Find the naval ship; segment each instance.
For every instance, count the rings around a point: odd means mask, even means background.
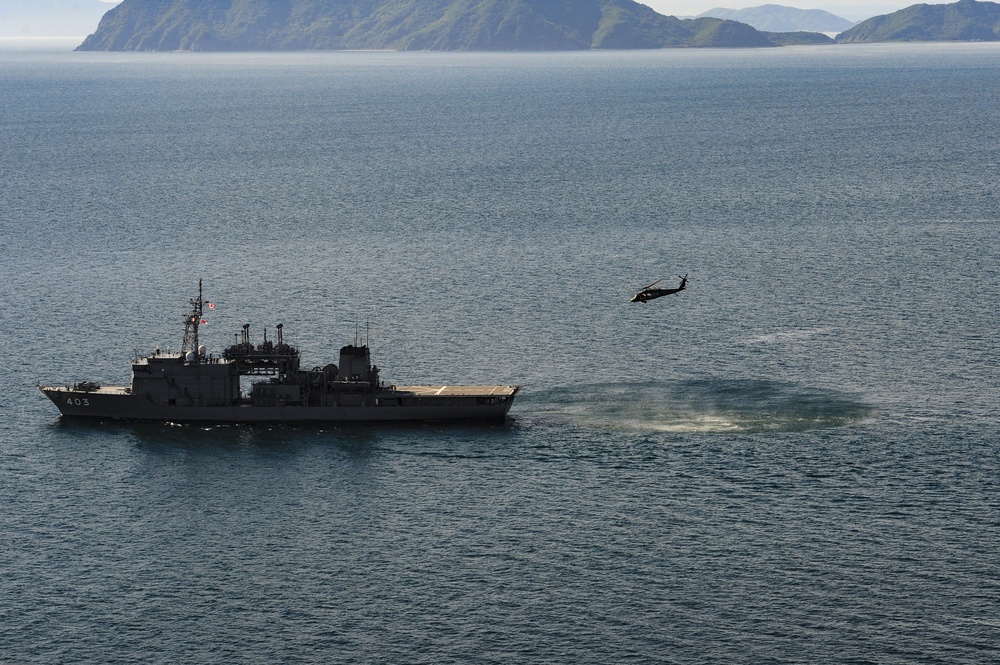
[[[204,345],[199,344],[198,329],[204,323],[202,287],[199,279],[199,293],[184,318],[184,334],[180,353],[154,351],[145,357],[137,353],[132,365],[132,380],[129,386],[103,386],[89,380],[66,386],[38,386],[64,416],[109,419],[195,423],[390,422],[421,421],[504,421],[521,387],[506,385],[478,386],[431,385],[397,386],[380,381],[378,366],[372,365],[370,349],[356,340],[340,349],[339,363],[301,370],[299,350],[285,342],[282,324],[276,326],[276,338],[253,344],[248,323],[235,342],[220,355],[208,354]],[[249,391],[244,392],[240,384],[243,376],[251,377]]]

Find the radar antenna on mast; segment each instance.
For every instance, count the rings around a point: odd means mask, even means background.
[[[191,311],[185,315],[185,328],[181,351],[182,357],[187,359],[187,353],[192,352],[197,357],[199,347],[198,328],[202,320],[203,309],[202,280],[199,278],[199,291],[197,299],[192,299],[189,301],[192,307]]]

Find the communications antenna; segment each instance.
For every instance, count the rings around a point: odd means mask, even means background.
[[[202,280],[199,278],[199,290],[197,299],[192,299],[189,301],[192,307],[191,311],[185,315],[185,328],[181,351],[182,358],[186,358],[188,352],[194,352],[197,358],[199,344],[198,327],[202,319],[203,309],[202,284]]]

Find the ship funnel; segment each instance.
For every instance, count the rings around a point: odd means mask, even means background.
[[[340,352],[339,372],[338,379],[348,381],[370,381],[369,373],[371,369],[370,358],[370,352],[367,346],[348,345],[342,348]]]

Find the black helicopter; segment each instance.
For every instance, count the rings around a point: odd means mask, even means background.
[[[685,289],[687,281],[687,275],[680,277],[681,281],[678,287],[665,289],[661,288],[655,288],[657,284],[663,281],[662,279],[655,282],[641,289],[629,302],[640,302],[644,303],[648,301],[668,295],[675,294]]]

